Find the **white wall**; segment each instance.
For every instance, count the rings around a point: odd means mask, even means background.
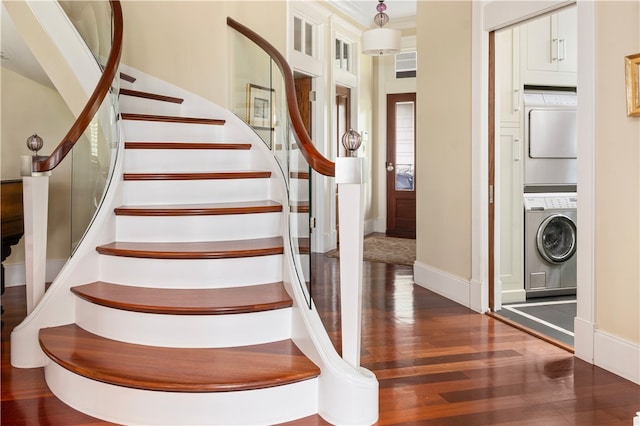
[[[38,154],[49,155],[62,139],[75,120],[73,115],[57,91],[28,79],[3,67],[1,71],[1,115],[0,119],[1,135],[1,179],[15,179],[20,177],[20,156],[33,154],[26,146],[26,139],[36,131],[44,140],[44,147]],[[70,256],[70,212],[71,202],[69,188],[71,172],[71,161],[65,161],[53,172],[50,181],[50,196],[48,224],[47,258],[54,261],[65,260]],[[22,285],[24,277],[24,238],[20,243],[12,247],[12,255],[5,261],[7,285]]]

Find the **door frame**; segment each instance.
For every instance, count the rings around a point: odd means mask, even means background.
[[[488,92],[489,70],[489,33],[508,26],[574,3],[574,1],[555,1],[551,2],[514,2],[503,4],[499,2],[472,2],[473,35],[472,40],[472,136],[473,178],[472,189],[472,209],[480,213],[472,216],[472,271],[469,299],[471,308],[480,312],[487,312],[489,305],[489,266],[496,268],[495,262],[489,265],[489,252],[494,249],[489,246],[489,186],[488,182],[489,114]],[[578,137],[581,142],[578,148],[578,185],[580,193],[578,239],[578,291],[577,316],[575,320],[575,356],[592,363],[594,359],[595,320],[594,285],[595,220],[594,216],[595,206],[594,168],[595,160],[594,98],[595,94],[595,6],[593,2],[579,2],[578,6],[578,69],[578,84],[580,88],[581,102],[578,112]]]

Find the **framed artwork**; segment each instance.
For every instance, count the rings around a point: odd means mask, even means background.
[[[271,120],[272,114],[272,106],[274,102],[275,92],[273,89],[249,83],[247,90],[247,117],[249,125],[255,128],[264,129],[272,129],[272,124]]]
[[[640,52],[639,54],[631,55],[625,57],[626,90],[627,116],[640,116]]]

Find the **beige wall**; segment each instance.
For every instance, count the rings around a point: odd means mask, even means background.
[[[595,189],[596,209],[595,260],[596,322],[598,329],[635,343],[640,343],[640,132],[640,117],[627,117],[625,107],[624,56],[640,52],[640,2],[596,2],[596,9],[596,120],[596,152]]]
[[[420,171],[420,180],[417,190],[417,261],[439,270],[466,280],[471,278],[471,105],[469,101],[471,92],[471,1],[444,2],[436,1],[419,1],[417,8],[417,44],[418,48],[416,169]]]
[[[44,147],[38,154],[49,155],[62,139],[75,120],[73,115],[57,91],[29,80],[3,67],[1,73],[1,179],[14,179],[20,177],[20,155],[32,155],[25,143],[27,138],[36,131],[44,140]],[[50,200],[49,205],[47,255],[48,259],[59,260],[68,258],[70,254],[70,198],[69,187],[71,161],[64,161],[52,174],[50,181]],[[24,262],[24,238],[12,249],[12,255],[6,260],[5,265]]]
[[[222,106],[229,107],[228,73],[229,45],[228,36],[232,30],[227,27],[226,18],[230,16],[259,33],[282,52],[286,51],[286,2],[252,1],[235,2],[231,1],[126,1],[122,3],[125,29],[122,62],[135,68],[199,95]]]

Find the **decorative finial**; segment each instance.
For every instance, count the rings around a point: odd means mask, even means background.
[[[34,156],[37,156],[37,152],[43,147],[44,143],[43,139],[35,133],[34,134],[27,138],[26,143],[27,147],[32,151],[34,152]]]

